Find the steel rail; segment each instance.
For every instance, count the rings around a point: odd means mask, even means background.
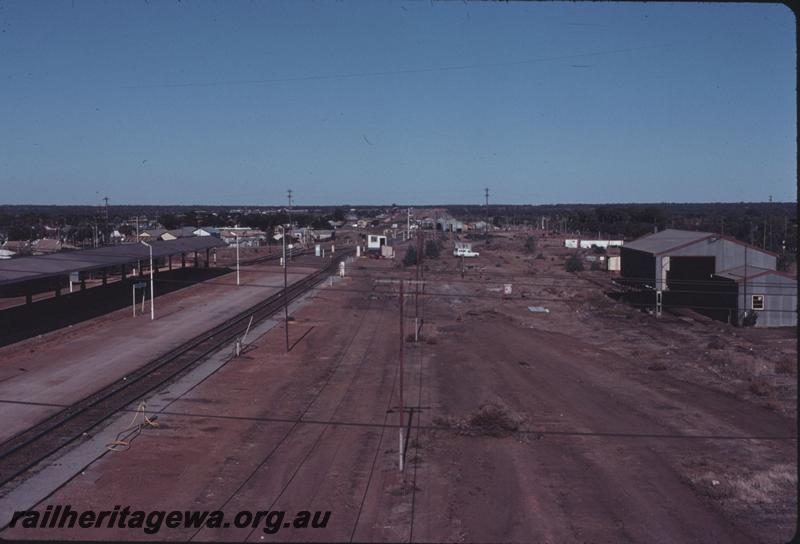
[[[65,446],[86,435],[95,427],[114,414],[169,381],[189,370],[209,354],[230,342],[245,330],[251,315],[257,323],[271,316],[283,307],[284,297],[281,290],[216,326],[149,362],[121,379],[105,387],[0,444],[0,486],[9,482]],[[325,279],[353,249],[348,249],[340,252],[322,269],[288,286],[286,294],[289,301],[294,300]]]

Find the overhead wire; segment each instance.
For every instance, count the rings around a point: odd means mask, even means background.
[[[745,435],[658,433],[642,433],[587,431],[553,430],[540,429],[519,429],[513,434],[555,436],[645,438],[694,439],[717,440],[767,440],[771,441],[798,440],[798,436],[790,435]],[[204,419],[259,422],[266,423],[291,423],[315,425],[325,425],[360,428],[389,429],[396,429],[400,426],[395,423],[381,423],[339,420],[335,419],[323,420],[302,418],[250,416],[244,416],[228,414],[216,414],[196,413],[166,410],[159,410],[158,415]],[[469,428],[455,427],[439,425],[420,425],[419,429],[425,431],[453,432],[463,434],[469,438]],[[13,404],[30,404],[23,401],[0,400],[0,403]],[[130,412],[135,413],[138,409],[119,409],[118,412]],[[49,404],[53,407],[69,407],[69,405]]]
[[[466,294],[435,292],[426,292],[425,297],[442,297],[472,299],[501,300],[502,297],[484,294]],[[526,296],[518,299],[533,302],[549,302],[576,303],[581,301],[562,298]],[[387,291],[370,290],[354,288],[336,287],[328,287],[327,291],[373,294],[387,294]],[[155,282],[160,281],[164,283],[184,283],[191,284],[206,283],[200,281],[162,279]],[[691,305],[692,308],[708,310],[730,310],[730,307],[720,306],[699,306]],[[671,290],[666,292],[685,294],[713,294],[717,295],[726,293],[714,292],[682,291]],[[627,301],[622,304],[638,307],[650,307],[656,303],[642,303]],[[275,287],[274,285],[246,283],[240,283],[240,286],[265,288],[266,287]],[[663,303],[662,308],[686,308],[687,304],[675,304]],[[234,282],[214,282],[209,284],[218,285],[237,286]],[[790,313],[796,313],[796,310],[786,310],[772,309],[771,312]],[[549,287],[557,287],[556,284]]]

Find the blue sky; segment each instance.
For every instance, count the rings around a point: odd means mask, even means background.
[[[114,203],[280,205],[291,187],[299,204],[480,203],[487,186],[495,203],[661,202],[796,200],[795,14],[780,4],[516,3],[338,1],[334,2],[70,1],[0,1],[0,203],[98,204],[104,195]]]

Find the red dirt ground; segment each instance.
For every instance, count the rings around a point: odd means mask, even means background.
[[[426,292],[437,295],[422,298],[423,341],[405,343],[404,402],[414,411],[405,472],[399,474],[397,433],[399,324],[396,288],[375,282],[401,273],[391,261],[361,259],[343,282],[319,290],[311,303],[296,312],[290,327],[292,339],[303,338],[289,354],[283,352],[283,328],[269,331],[244,358],[232,360],[159,414],[160,427],[145,430],[127,452],[106,454],[40,504],[71,504],[73,509],[109,509],[118,504],[146,510],[221,509],[231,518],[238,510],[331,510],[327,529],[284,529],[271,536],[260,528],[211,530],[163,529],[154,536],[130,529],[56,530],[6,529],[4,538],[267,541],[576,542],[785,542],[796,528],[796,389],[786,377],[797,377],[792,332],[743,330],[669,315],[660,321],[604,297],[596,285],[565,271],[557,241],[543,244],[544,261],[520,253],[522,242],[509,236],[483,249],[463,283],[456,271],[459,263],[447,254],[428,263]],[[712,334],[726,340],[710,360],[696,351]],[[767,383],[769,397],[758,396],[742,383],[756,374]],[[516,285],[510,299],[494,290],[510,277]],[[747,367],[734,356],[737,345],[757,362]],[[406,301],[406,333],[413,331],[413,300]],[[548,305],[550,314],[530,314],[527,305]],[[749,346],[770,347],[750,356]],[[714,364],[725,360],[735,371]]]

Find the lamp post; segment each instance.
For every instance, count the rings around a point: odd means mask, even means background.
[[[283,261],[284,283],[283,298],[284,300],[285,334],[286,352],[289,353],[289,342],[288,319],[288,295],[287,291],[288,283],[288,264],[286,260],[286,229],[283,225],[281,228],[282,233],[283,251]]]
[[[240,276],[239,253],[239,244],[238,233],[235,233],[236,247],[236,274],[237,286],[241,285],[240,284]]]
[[[142,240],[141,243],[149,248],[150,270],[150,293],[151,297],[150,302],[151,317],[151,321],[154,320],[154,278],[153,257],[152,246],[148,243]]]

